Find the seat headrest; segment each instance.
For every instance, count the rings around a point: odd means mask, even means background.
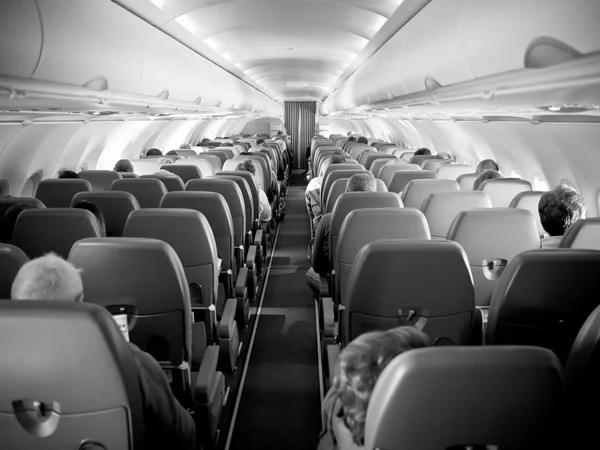
[[[588,316],[598,304],[597,293],[597,277],[600,272],[600,252],[595,250],[549,249],[523,251],[511,260],[504,271],[495,290],[491,300],[486,333],[486,342],[522,344],[524,342],[515,342],[508,331],[502,333],[504,337],[495,336],[501,323],[513,324],[520,328],[528,325],[543,329],[549,324],[554,325],[560,323],[563,330],[572,329],[568,342],[557,342],[558,347],[554,349],[561,359],[566,357],[577,332]],[[514,339],[520,339],[521,334],[514,333]],[[530,342],[531,345],[540,345],[540,342]]]
[[[447,239],[455,241],[462,245],[468,255],[471,266],[483,266],[483,260],[488,259],[501,258],[509,261],[523,251],[540,248],[540,240],[533,215],[529,211],[513,208],[484,208],[462,211],[456,216],[449,229]]]
[[[391,192],[344,192],[338,199],[332,212],[331,224],[330,229],[333,234],[337,235],[341,227],[344,220],[351,211],[366,208],[402,208],[403,204],[399,196]]]
[[[215,154],[209,154],[203,153],[189,158],[188,157],[188,161],[193,161],[197,159],[204,159],[208,161],[211,165],[213,170],[213,174],[221,170],[223,162],[221,158]],[[225,160],[227,159],[225,156]]]
[[[124,178],[138,178],[139,176],[138,174],[130,172],[120,172],[123,179]]]
[[[6,212],[12,205],[19,203],[25,203],[23,204],[31,205],[36,208],[45,208],[45,205],[39,200],[34,198],[28,197],[0,197],[0,221],[3,219]]]
[[[415,179],[408,182],[402,193],[401,197],[405,207],[409,207],[421,209],[424,201],[430,194],[438,192],[446,192],[459,191],[459,187],[457,182],[453,180],[439,179]]]
[[[162,164],[161,159],[157,158],[145,158],[143,159],[134,159],[129,161],[132,163],[134,169],[134,173],[141,175],[150,174],[156,172],[160,169]]]
[[[94,191],[93,187],[89,181],[82,179],[45,179],[40,182],[36,191],[35,198],[39,200],[48,208],[68,208],[74,195],[79,192]]]
[[[221,194],[224,198],[230,209],[232,215],[236,217],[245,216],[244,199],[242,192],[238,185],[235,181],[221,177],[205,179],[190,180],[186,185],[185,191],[213,192]]]
[[[197,166],[201,173],[203,177],[210,177],[214,175],[215,171],[211,162],[205,159],[198,157],[193,158],[181,159],[175,162],[175,165]]]
[[[418,166],[413,164],[408,164],[399,160],[391,160],[384,165],[380,171],[379,177],[387,186],[390,183],[394,173],[398,171],[419,171],[422,169]]]
[[[387,185],[390,192],[401,193],[405,188],[408,183],[413,180],[420,179],[437,179],[437,175],[433,171],[423,170],[417,170],[413,171],[405,170],[397,170],[392,176],[390,181]]]
[[[445,179],[456,180],[460,175],[472,173],[476,170],[474,166],[463,164],[443,164],[445,165],[438,166],[435,170],[437,174],[439,179]]]
[[[179,191],[183,191],[185,187],[181,177],[172,173],[168,175],[164,174],[149,174],[140,176],[139,178],[144,179],[156,179],[161,181],[165,186],[168,192]]]
[[[183,266],[175,250],[164,241],[145,238],[121,238],[84,239],[76,242],[69,255],[69,261],[76,267],[83,270],[81,274],[84,288],[84,301],[104,306],[117,305],[131,305],[137,307],[139,316],[148,316],[181,311],[182,320],[185,325],[182,331],[185,340],[184,344],[187,355],[191,355],[191,309],[189,289]]]
[[[107,236],[121,236],[125,223],[130,212],[140,209],[139,201],[131,193],[122,191],[99,191],[95,192],[83,192],[76,194],[73,198],[71,207],[83,199],[96,204],[101,211],[105,222]]]
[[[540,235],[544,235],[545,231],[541,223],[538,207],[541,196],[545,193],[542,191],[524,191],[517,194],[510,203],[508,207],[524,209],[530,211],[533,215],[535,220],[538,227],[538,231]]]
[[[193,157],[198,155],[199,154],[195,151],[190,149],[179,149],[175,151],[177,152],[177,154],[184,157]]]
[[[468,173],[460,175],[459,175],[456,180],[459,184],[461,190],[473,190],[473,187],[475,182],[479,176],[479,173]]]
[[[153,178],[136,178],[134,179],[119,179],[114,181],[111,186],[111,191],[121,191],[128,192],[135,196],[139,203],[141,208],[154,208],[158,207],[163,196],[168,192],[164,184],[159,179]]]
[[[49,443],[57,444],[59,448],[79,448],[84,439],[101,439],[109,435],[125,437],[123,445],[141,445],[144,431],[142,398],[135,363],[130,348],[109,312],[99,306],[85,303],[53,301],[1,301],[0,306],[0,356],[5,363],[10,365],[10,370],[4,372],[2,377],[3,387],[0,397],[0,410],[13,416],[14,400],[23,399],[48,403],[50,409],[54,402],[59,409],[54,411],[64,419],[56,425],[60,431],[44,438]],[[32,435],[25,433],[29,438],[22,441],[31,443]],[[12,418],[13,427],[18,427],[18,421]],[[8,435],[17,436],[16,429]],[[22,448],[17,442],[11,441],[18,448]]]
[[[11,298],[11,290],[13,281],[22,265],[23,265],[30,260],[21,249],[13,245],[0,243],[0,266],[2,269],[0,272],[0,299],[7,299]]]
[[[130,214],[123,233],[123,237],[159,239],[166,242],[174,249],[184,267],[198,266],[210,262],[214,263],[216,277],[218,276],[217,253],[216,242],[208,221],[204,215],[197,211],[189,209],[163,208],[150,208],[134,211]]]
[[[454,162],[455,161],[446,159],[447,160],[441,159],[436,159],[430,159],[426,160],[421,163],[421,168],[424,170],[430,170],[435,171],[441,166],[449,164],[454,164]]]
[[[109,190],[111,185],[114,180],[123,178],[121,173],[115,171],[109,170],[84,170],[79,172],[79,176],[84,179],[90,182],[95,190],[99,191],[104,190]]]
[[[370,208],[366,209],[357,209],[348,213],[340,228],[336,254],[338,264],[353,264],[356,256],[361,248],[368,243],[383,239],[405,239],[426,240],[430,239],[429,229],[424,215],[418,210],[411,208]]]
[[[587,249],[591,249],[600,250],[600,218],[595,217],[577,221],[571,225],[564,235],[559,245],[560,248]]]
[[[184,165],[182,162],[181,164],[169,165],[165,165],[160,167],[161,170],[166,170],[174,174],[179,176],[182,180],[185,185],[189,180],[194,179],[202,178],[203,174],[201,173],[200,168],[194,165]]]
[[[54,252],[66,259],[74,243],[81,239],[95,237],[100,237],[104,234],[94,214],[87,210],[76,208],[45,208],[43,209],[30,209],[24,211],[18,216],[13,235],[13,244],[19,247],[30,258],[35,258],[50,252]]]
[[[460,347],[432,347],[407,351],[394,358],[383,371],[377,382],[368,406],[365,429],[365,448],[384,448],[389,449],[408,448],[439,449],[462,448],[466,445],[493,445],[500,449],[563,448],[568,434],[566,398],[562,384],[562,371],[556,356],[546,349],[522,346]],[[486,395],[475,395],[477,391]]]
[[[416,155],[418,156],[413,156],[407,161],[411,164],[415,164],[421,166],[421,164],[425,161],[429,159],[434,159],[436,155]]]
[[[491,179],[483,182],[479,189],[486,193],[492,202],[493,207],[508,207],[516,195],[524,191],[533,191],[532,186],[529,181],[518,179]]]
[[[457,215],[462,211],[477,208],[492,208],[490,198],[484,193],[480,191],[459,191],[457,192],[436,192],[429,194],[423,203],[421,209],[427,219],[432,236],[442,238],[446,238],[451,225]]]

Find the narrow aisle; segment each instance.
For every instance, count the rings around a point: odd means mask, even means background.
[[[295,170],[288,193],[285,218],[280,227],[254,343],[230,445],[230,449],[316,449],[320,427],[320,398],[314,301],[305,280],[305,274],[310,265],[306,255],[309,238],[309,225],[304,199],[306,181],[299,172]]]

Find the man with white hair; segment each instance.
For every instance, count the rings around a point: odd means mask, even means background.
[[[143,410],[146,432],[146,442],[149,448],[159,450],[170,448],[193,450],[195,446],[195,425],[192,417],[173,396],[167,379],[158,362],[149,354],[141,350],[133,344],[129,343],[135,364],[143,402]],[[12,285],[11,296],[12,300],[45,300],[82,302],[84,294],[80,271],[67,261],[51,253],[29,261],[21,267]]]

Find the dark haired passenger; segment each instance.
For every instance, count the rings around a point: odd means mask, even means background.
[[[156,148],[150,148],[146,153],[145,155],[146,157],[151,156],[161,156],[163,155],[162,151]]]
[[[127,159],[119,159],[112,170],[122,173],[132,173],[134,172],[134,168],[131,162]]]
[[[331,273],[333,267],[329,250],[330,228],[332,214],[328,213],[323,215],[316,229],[312,252],[312,267],[306,272],[306,280],[316,298],[320,290],[320,275],[324,276]],[[377,183],[375,177],[370,173],[358,173],[353,175],[348,179],[345,192],[357,192],[366,191],[373,192],[377,191]]]
[[[504,176],[498,172],[497,172],[493,170],[487,170],[483,172],[482,172],[474,182],[473,186],[473,190],[481,190],[482,184],[486,181],[492,179],[500,179],[504,178]]]
[[[542,248],[557,248],[561,240],[563,235],[572,224],[581,219],[585,219],[586,213],[586,207],[580,194],[572,188],[562,185],[554,189],[543,194],[539,201],[538,208],[541,224],[549,236],[541,240]]]
[[[360,136],[357,140],[358,143],[363,144],[368,144],[368,141],[366,137]]]
[[[179,149],[186,149],[191,150],[191,144],[189,143],[182,143],[181,145],[180,143]]]
[[[481,161],[480,161],[476,168],[476,172],[479,173],[486,172],[484,171],[491,170],[497,172],[501,172],[498,165],[494,160],[490,159],[485,159]]]
[[[177,150],[171,150],[167,152],[165,156],[177,156],[178,154]]]
[[[401,326],[385,331],[373,331],[362,334],[349,343],[341,352],[335,365],[332,384],[323,401],[322,411],[323,421],[325,425],[317,450],[358,450],[364,447],[365,424],[369,402],[377,381],[385,368],[395,357],[409,350],[427,347],[430,339],[424,332],[413,326]]]
[[[9,244],[11,243],[14,230],[18,216],[24,211],[30,209],[38,209],[38,205],[24,202],[19,202],[10,206],[5,212],[0,223],[0,242]]]
[[[96,218],[100,227],[102,232],[102,236],[106,236],[106,225],[104,217],[102,212],[98,206],[94,203],[87,200],[79,200],[76,204],[72,206],[73,208],[84,209],[90,211]]]
[[[78,179],[82,178],[75,172],[70,170],[65,170],[60,173],[58,178],[61,179]]]
[[[259,195],[259,215],[260,221],[267,221],[271,220],[272,212],[270,204],[266,194],[263,190],[258,187],[258,183],[256,181],[256,170],[253,164],[250,160],[245,160],[239,163],[235,170],[238,171],[243,171],[250,172],[253,176],[254,181],[257,187]]]
[[[144,448],[155,450],[174,448],[185,450],[193,450],[195,446],[195,424],[193,419],[173,395],[167,378],[157,361],[149,354],[139,349],[136,345],[129,343],[135,366],[142,396],[146,446]],[[16,276],[11,288],[11,298],[18,301],[37,300],[82,302],[84,297],[83,286],[79,270],[67,261],[51,253],[30,261],[22,266]]]
[[[431,151],[427,148],[422,147],[424,148],[419,148],[414,154],[413,156],[427,156],[431,155]]]
[[[348,139],[348,141],[355,141],[357,140],[355,136],[349,136]]]

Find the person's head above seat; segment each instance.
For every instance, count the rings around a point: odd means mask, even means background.
[[[191,144],[189,143],[182,143],[181,145],[180,143],[179,149],[186,149],[191,150]]]
[[[368,141],[366,137],[365,137],[362,136],[357,139],[358,144],[359,143],[364,144],[368,144]]]
[[[453,159],[451,155],[449,153],[445,152],[440,152],[436,154],[435,158],[438,159],[449,160]]]
[[[265,143],[265,140],[261,138],[260,138],[256,141],[256,145],[259,145]]]
[[[148,149],[145,155],[146,156],[161,156],[163,155],[162,151],[156,148],[152,148]]]
[[[492,179],[500,179],[504,178],[504,176],[498,172],[497,172],[493,170],[486,170],[480,174],[474,182],[473,186],[473,190],[481,190],[482,184],[486,181]]]
[[[377,189],[377,185],[375,177],[370,173],[358,173],[351,176],[348,180],[346,186],[346,192],[355,192],[366,191],[375,192]]]
[[[334,164],[346,163],[346,159],[343,156],[335,155],[331,157],[328,162],[329,165]]]
[[[52,253],[43,256],[33,259],[22,266],[16,276],[11,289],[11,299],[16,300],[47,300],[70,301],[83,301],[83,286],[80,271],[67,261]]]
[[[498,164],[495,161],[491,159],[483,159],[485,160],[480,161],[476,168],[476,172],[478,173],[482,173],[486,171],[490,170],[498,172],[500,171]]]
[[[348,141],[356,141],[356,137],[354,136],[349,136]]]
[[[134,172],[134,168],[132,163],[127,159],[119,159],[112,170],[122,173],[132,173]]]
[[[78,179],[82,178],[75,172],[70,170],[65,170],[61,172],[60,171],[58,178],[61,179]]]
[[[72,206],[74,208],[87,210],[94,214],[103,233],[103,235],[106,235],[106,225],[104,217],[102,212],[98,206],[94,203],[90,201],[86,200],[81,200]]]
[[[586,213],[586,208],[582,196],[574,189],[565,185],[559,185],[553,190],[546,192],[542,195],[538,204],[538,210],[541,223],[545,231],[551,236],[562,236],[572,224],[581,219],[585,219]]]
[[[236,167],[235,171],[244,171],[249,172],[255,175],[256,171],[256,170],[251,160],[244,160],[243,161],[239,163]]]
[[[415,152],[413,156],[427,156],[431,155],[431,151],[427,148],[423,148],[420,148],[416,151]]]
[[[380,375],[390,362],[397,356],[412,349],[427,347],[429,343],[429,338],[423,331],[411,326],[402,326],[385,331],[374,331],[365,333],[357,337],[346,346],[341,352],[335,366],[331,390],[341,405],[340,413],[344,424],[351,434],[355,444],[360,446],[364,445],[364,431],[368,406],[373,391]]]

